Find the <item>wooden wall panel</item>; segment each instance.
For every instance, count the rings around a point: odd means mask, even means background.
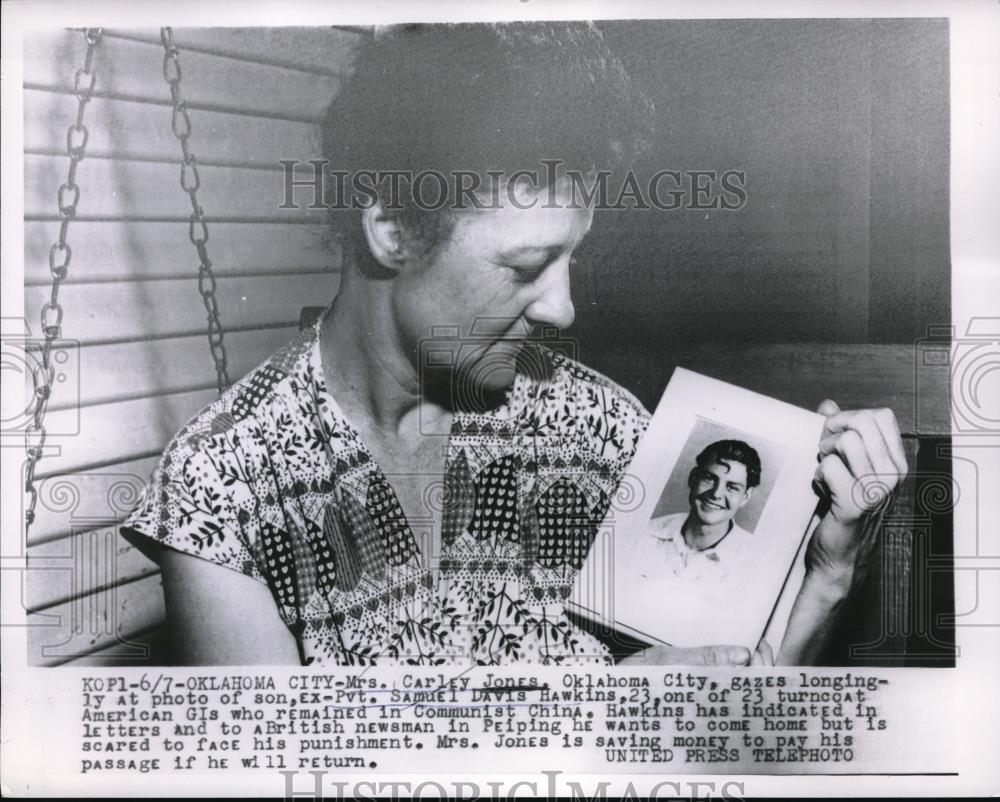
[[[703,343],[652,355],[618,349],[605,351],[601,359],[584,359],[589,364],[636,393],[649,410],[654,409],[676,365],[813,410],[824,398],[831,398],[847,409],[889,406],[894,410],[902,433],[910,435],[947,435],[951,430],[948,365],[919,365],[921,354],[915,346],[896,344],[844,344],[822,343],[750,344]]]
[[[99,529],[78,532],[66,537],[29,548],[27,564],[33,580],[26,585],[25,606],[30,611],[41,611],[78,597],[100,591],[110,586],[127,583],[158,572],[158,566],[119,536],[117,524]]]
[[[197,277],[198,255],[188,239],[187,222],[159,223],[111,222],[74,222],[69,238],[73,252],[67,283]],[[225,223],[214,221],[210,222],[208,247],[216,276],[264,274],[268,275],[318,271],[339,271],[340,258],[321,247],[321,229],[305,225]],[[58,222],[26,222],[25,227],[25,283],[48,285],[51,281],[47,255],[58,234]]]
[[[212,389],[162,396],[155,396],[77,409],[60,410],[46,417],[46,426],[53,431],[72,431],[75,425],[80,433],[73,437],[53,438],[52,444],[62,448],[60,455],[47,457],[38,465],[39,476],[90,469],[94,466],[115,464],[158,453],[186,421],[217,396],[217,390]]]
[[[156,394],[168,394],[216,386],[216,373],[206,335],[197,334],[186,337],[125,342],[79,348],[80,405],[85,406]],[[229,332],[225,337],[230,378],[236,381],[266,359],[276,348],[275,342],[288,341],[296,336],[296,327],[290,326],[271,329]],[[54,397],[49,410],[65,407],[73,400]]]
[[[74,667],[143,666],[161,666],[174,664],[168,644],[166,626],[161,624],[140,632],[128,635],[122,642],[115,642],[74,658],[71,662]]]
[[[99,342],[122,342],[153,337],[177,337],[204,333],[206,329],[206,313],[195,280],[186,279],[142,282],[68,285],[61,289],[60,300],[66,310],[63,322],[63,335],[87,344]],[[340,277],[335,274],[308,274],[283,277],[244,277],[217,280],[216,295],[224,328],[238,330],[292,325],[298,318],[301,307],[317,302],[329,303],[336,294]],[[48,288],[41,286],[25,287],[25,309],[29,321],[37,320],[37,311],[48,296]],[[127,382],[128,376],[123,375],[120,380]]]
[[[230,165],[277,169],[279,160],[316,158],[319,151],[317,128],[314,124],[270,118],[250,117],[206,110],[190,111],[191,129],[190,145],[200,164]],[[181,158],[181,147],[172,130],[172,109],[168,106],[96,97],[88,104],[85,119],[89,131],[87,158],[114,158],[179,162]],[[25,96],[24,145],[26,152],[66,154],[66,127],[75,120],[78,103],[76,95],[40,90],[26,90]]]
[[[266,28],[173,28],[174,38],[179,48],[198,50],[248,61],[258,61],[272,65],[336,76],[342,74],[350,60],[350,51],[362,35],[328,28],[290,26]],[[160,45],[159,30],[135,28],[131,29],[107,29],[106,36],[130,38]]]
[[[132,633],[143,632],[161,624],[164,619],[164,608],[161,577],[157,574],[62,603],[38,613],[28,613],[27,624],[29,665],[54,665],[71,661],[77,656],[112,646],[120,639]]]
[[[181,51],[183,97],[193,109],[206,107],[249,115],[311,122],[320,118],[339,85],[339,78],[184,50],[183,37],[178,29],[175,38]],[[97,79],[94,91],[101,96],[122,97],[166,104],[170,102],[170,91],[162,73],[163,49],[159,42],[138,42],[109,36],[100,43],[95,60]],[[25,48],[24,82],[27,88],[48,88],[72,91],[75,66],[81,63],[86,48],[82,34],[74,30],[33,35]]]
[[[872,20],[873,80],[880,89],[880,99],[872,109],[871,244],[872,279],[870,284],[871,306],[880,312],[871,319],[873,341],[913,341],[927,336],[929,326],[950,324],[950,259],[948,201],[950,184],[948,152],[950,145],[948,21],[940,19]],[[977,313],[985,314],[990,305],[985,298]],[[924,91],[913,92],[914,83]]]
[[[77,212],[83,218],[118,219],[174,219],[187,221],[192,211],[189,197],[180,185],[180,164],[85,158],[78,166],[77,182],[82,190]],[[198,199],[206,216],[212,219],[282,221],[292,224],[322,223],[322,213],[306,209],[304,205],[312,202],[312,191],[294,195],[290,202],[300,208],[281,208],[285,201],[285,181],[280,171],[202,165],[199,169],[200,184]],[[68,160],[66,156],[27,154],[24,161],[25,173],[24,215],[29,219],[58,219],[57,192],[66,175]]]
[[[29,549],[68,536],[73,532],[108,525],[111,520],[120,520],[130,511],[158,461],[159,455],[120,462],[94,469],[63,474],[51,474],[38,484],[39,501],[36,510],[36,519],[31,529],[27,543]],[[40,471],[46,467],[44,460],[39,465]]]

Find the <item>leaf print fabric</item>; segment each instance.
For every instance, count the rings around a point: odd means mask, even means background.
[[[283,620],[297,638],[304,664],[499,664],[519,661],[566,665],[612,662],[605,646],[569,621],[563,606],[650,417],[634,397],[601,375],[557,353],[539,349],[531,358],[548,363],[546,370],[518,376],[500,407],[487,413],[456,412],[449,438],[441,504],[441,555],[423,554],[413,527],[423,521],[408,521],[391,485],[325,386],[318,347],[320,321],[195,416],[168,445],[135,512],[122,524],[122,534],[154,559],[167,546],[253,577],[269,586]]]

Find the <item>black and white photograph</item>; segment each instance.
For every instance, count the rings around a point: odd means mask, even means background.
[[[366,4],[160,3],[3,0],[2,394],[3,790],[12,795],[295,794],[507,798],[516,793],[702,795],[690,777],[712,778],[708,796],[990,792],[990,737],[963,744],[996,711],[998,569],[1000,258],[995,187],[1000,179],[1000,6],[992,2],[624,3],[620,9],[550,0]]]
[[[814,444],[824,432],[824,416],[681,369],[675,370],[629,469],[627,481],[641,500],[630,509],[613,510],[598,532],[597,541],[577,579],[571,604],[575,612],[614,631],[624,647],[626,637],[677,647],[697,647],[707,643],[741,645],[759,661],[770,663],[820,662],[796,649],[797,632],[785,633],[777,620],[768,640],[764,633],[783,592],[790,596],[801,590],[801,576],[790,577],[804,539],[823,510],[813,482],[817,464]],[[666,664],[677,652],[653,650]],[[820,630],[828,622],[812,621],[809,626]],[[643,655],[628,655],[629,665]]]
[[[723,535],[733,531],[736,526],[748,537],[752,535],[783,464],[782,449],[775,444],[705,418],[697,420],[650,518],[651,529],[658,530],[674,529],[667,520],[683,522],[690,514],[703,526],[716,526],[716,534]],[[719,542],[715,537],[703,538],[707,548]]]

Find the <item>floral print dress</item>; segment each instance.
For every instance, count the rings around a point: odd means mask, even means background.
[[[648,421],[648,413],[634,397],[601,375],[556,352],[541,348],[534,352],[541,369],[519,374],[501,406],[486,413],[456,413],[448,439],[445,476],[432,485],[426,519],[408,521],[386,477],[324,383],[319,347],[319,321],[236,384],[184,426],[167,447],[138,506],[122,526],[122,535],[156,560],[161,545],[203,558],[266,583],[298,644],[303,664],[366,665],[370,664],[461,665],[527,662],[562,665],[611,662],[607,647],[569,620],[563,606]],[[428,554],[435,503],[442,521],[440,554]]]

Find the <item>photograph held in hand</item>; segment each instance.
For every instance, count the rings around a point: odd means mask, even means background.
[[[570,608],[585,619],[609,627],[621,650],[627,652],[629,639],[655,645],[623,657],[624,664],[683,659],[729,664],[762,663],[804,664],[811,645],[822,640],[831,619],[866,566],[867,554],[856,556],[849,576],[833,565],[822,595],[809,600],[816,577],[800,571],[811,559],[808,548],[802,565],[802,542],[840,536],[840,529],[824,523],[834,491],[822,481],[820,443],[829,437],[829,418],[678,368],[667,388],[629,468],[627,481],[644,491],[641,502],[627,510],[612,509],[577,580]],[[867,495],[863,506],[854,505],[851,519],[861,532],[875,529],[875,517],[892,486],[882,484]],[[894,434],[890,428],[879,458],[891,463],[890,477],[906,469],[901,448],[894,457],[887,448]],[[836,490],[858,493],[861,486],[879,476],[870,465],[865,473]],[[778,610],[780,597],[794,602],[795,615],[790,621]],[[719,645],[716,649],[699,649],[707,643]],[[886,414],[884,425],[894,425]]]

